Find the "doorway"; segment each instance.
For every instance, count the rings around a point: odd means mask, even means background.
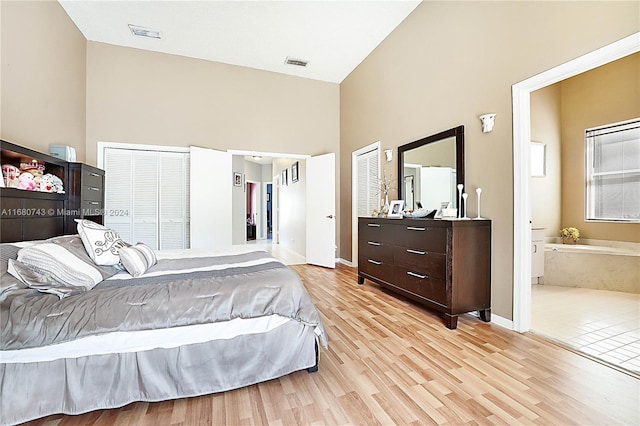
[[[531,325],[531,231],[530,225],[531,199],[529,184],[531,127],[530,94],[534,91],[640,51],[640,32],[630,36],[523,81],[512,86],[513,108],[513,159],[514,181],[514,256],[513,261],[514,271],[513,330],[521,332],[530,331]]]
[[[273,186],[272,183],[266,183],[265,194],[266,192],[266,209],[265,213],[266,217],[266,238],[269,242],[273,240],[273,215],[272,210],[273,203],[272,190]]]
[[[245,194],[246,196],[245,200],[246,222],[246,241],[257,240],[257,226],[259,214],[258,211],[259,207],[258,200],[259,187],[257,183],[247,181],[245,185]]]

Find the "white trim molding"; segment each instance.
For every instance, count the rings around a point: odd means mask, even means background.
[[[124,149],[130,150],[149,151],[175,152],[186,153],[190,152],[190,147],[180,147],[157,145],[138,144],[128,143],[98,141],[97,146],[97,166],[100,168],[104,168],[104,152],[105,148]]]
[[[381,167],[380,160],[381,142],[377,141],[352,152],[352,218],[351,222],[352,252],[352,257],[351,264],[357,266],[358,248],[358,223],[357,200],[357,185],[358,181],[357,174],[357,162],[358,156],[377,149],[378,153],[378,178],[380,178],[380,173]]]

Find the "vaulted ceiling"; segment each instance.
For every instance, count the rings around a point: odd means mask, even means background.
[[[276,1],[267,0],[253,1],[238,0],[170,1],[142,0],[132,1],[58,0],[87,40],[208,60],[336,83],[342,82],[419,4],[421,0],[364,0],[318,1],[298,0]],[[161,32],[161,39],[133,36],[129,24]],[[287,57],[309,63],[304,67],[285,64]]]

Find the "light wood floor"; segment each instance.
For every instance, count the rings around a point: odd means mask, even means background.
[[[320,368],[317,373],[298,372],[279,379],[237,390],[208,396],[156,403],[134,403],[120,409],[99,411],[79,416],[53,416],[30,423],[36,425],[233,425],[266,424],[280,425],[397,424],[524,424],[569,425],[640,424],[640,381],[533,335],[515,333],[496,325],[484,323],[469,315],[461,316],[457,330],[447,330],[439,316],[407,300],[398,298],[365,280],[365,286],[358,286],[354,269],[340,265],[336,270],[300,265],[291,267],[299,273],[321,312],[330,340],[330,349],[321,351]]]

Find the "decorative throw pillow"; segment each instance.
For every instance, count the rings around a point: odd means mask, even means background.
[[[78,236],[65,236],[53,238],[43,243],[20,249],[17,255],[17,260],[8,259],[8,272],[30,287],[42,292],[56,294],[61,298],[78,292],[90,290],[105,279],[120,271],[117,266],[98,266],[88,257],[82,242]]]
[[[149,268],[157,263],[157,259],[153,250],[143,243],[139,243],[133,246],[124,247],[119,250],[120,261],[125,268],[132,276],[137,277],[145,273]]]
[[[117,265],[120,261],[119,250],[127,245],[120,237],[118,233],[107,227],[85,219],[76,219],[78,232],[81,238],[87,252],[96,265]]]

